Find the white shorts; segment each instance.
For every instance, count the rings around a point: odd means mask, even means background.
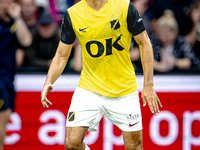
[[[135,131],[142,130],[142,119],[140,105],[139,100],[138,91],[135,92],[131,94],[124,96],[115,98],[113,97],[108,97],[100,95],[84,89],[77,87],[72,98],[72,101],[69,110],[67,119],[66,124],[67,127],[77,127],[84,126],[89,127],[88,131],[96,131],[98,127],[98,125],[103,115],[104,115],[114,124],[120,129],[123,131]]]

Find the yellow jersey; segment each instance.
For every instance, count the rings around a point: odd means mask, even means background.
[[[127,95],[132,93],[137,90],[136,78],[135,73],[130,57],[129,49],[131,43],[132,37],[144,31],[145,29],[141,17],[132,3],[128,0],[108,0],[106,4],[99,10],[97,11],[88,6],[86,0],[83,0],[68,9],[62,22],[62,26],[61,41],[66,44],[72,44],[77,36],[78,37],[82,50],[83,70],[82,68],[79,84],[78,86],[85,89],[96,93],[104,96],[113,97],[118,97]]]

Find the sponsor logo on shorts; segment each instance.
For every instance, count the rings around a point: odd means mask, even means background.
[[[127,120],[131,120],[138,119],[139,118],[139,114],[134,114],[136,115],[130,114],[127,116],[126,115],[127,119]]]
[[[129,123],[129,127],[132,127],[139,123],[140,122],[137,122],[133,124]]]
[[[0,110],[4,104],[4,100],[2,99],[0,99]]]
[[[69,122],[74,121],[75,117],[75,112],[69,112],[68,117],[68,121],[71,121]]]

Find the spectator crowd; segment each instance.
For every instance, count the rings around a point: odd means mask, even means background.
[[[199,72],[200,68],[200,0],[130,0],[134,5],[142,17],[146,29],[152,43],[154,54],[154,71],[160,73],[167,73],[175,71]],[[38,71],[47,70],[56,51],[56,49],[60,40],[61,24],[62,19],[67,9],[79,1],[80,0],[12,0],[21,7],[21,16],[30,32],[32,35],[32,42],[30,46],[19,46],[16,51],[16,64],[19,72],[22,71]],[[64,72],[80,72],[82,68],[81,55],[81,48],[78,39],[75,40],[69,61]],[[142,71],[142,65],[140,61],[140,52],[137,44],[133,37],[130,49],[130,57],[136,71]]]
[[[149,35],[153,47],[154,57],[154,68],[155,72],[159,73],[180,72],[199,72],[200,66],[200,46],[199,42],[200,16],[200,0],[138,0],[130,0],[135,6],[137,8],[143,19],[143,22]],[[133,40],[130,50],[130,56],[136,71],[141,69],[142,66],[140,62],[139,49],[137,43]]]

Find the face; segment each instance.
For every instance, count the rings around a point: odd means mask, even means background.
[[[10,5],[10,4],[14,2],[13,0],[0,0],[0,17],[5,20],[8,21],[6,20],[10,20],[10,17],[8,13],[8,9]]]
[[[34,0],[21,0],[21,5],[22,15],[24,19],[29,19],[31,16],[32,18],[37,8],[34,2]]]
[[[157,32],[159,39],[163,44],[164,45],[169,45],[174,44],[174,42],[176,38],[178,33],[176,32],[178,31],[173,30],[168,27],[162,26],[164,27],[159,27],[157,31]]]
[[[143,15],[148,8],[148,0],[135,0],[133,3],[136,8],[141,16]]]

